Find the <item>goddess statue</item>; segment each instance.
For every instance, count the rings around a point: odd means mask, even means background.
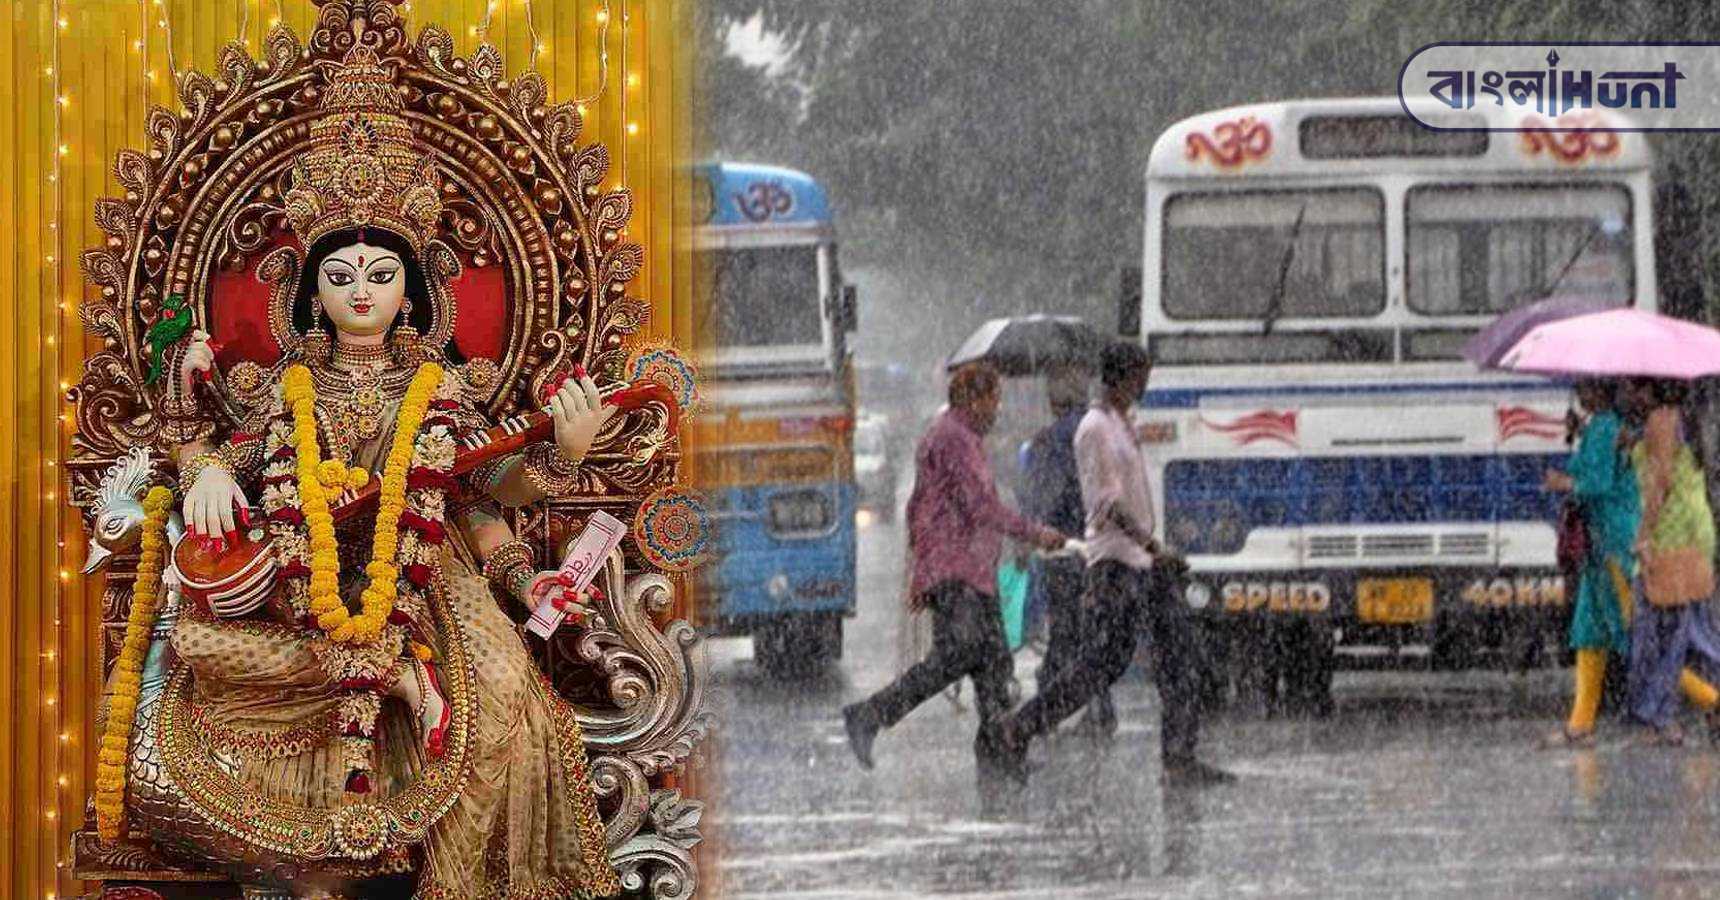
[[[580,714],[546,678],[498,597],[526,612],[550,602],[574,627],[603,620],[601,592],[573,593],[565,575],[538,569],[535,549],[509,526],[514,508],[590,490],[589,455],[640,397],[600,386],[580,364],[536,378],[549,420],[528,431],[521,417],[493,420],[499,366],[487,358],[463,359],[453,340],[458,256],[443,240],[452,189],[408,117],[394,31],[379,38],[365,29],[392,24],[392,0],[323,0],[322,63],[309,119],[302,148],[272,196],[288,233],[253,271],[274,286],[270,325],[282,349],[277,361],[218,365],[223,336],[207,315],[198,329],[176,295],[138,346],[164,384],[155,443],[175,466],[183,539],[167,550],[168,489],[157,486],[129,526],[144,533],[132,619],[112,682],[95,807],[104,838],[120,836],[129,801],[162,849],[307,896],[325,896],[416,877],[414,897],[606,897],[622,890],[586,749]],[[150,627],[135,627],[166,584],[174,594],[165,685],[146,711],[136,694]],[[670,765],[689,751],[688,707],[675,712],[676,732],[652,724],[676,749],[651,753]],[[688,821],[678,794],[654,800],[651,814]],[[643,797],[620,810],[622,839],[640,828]],[[128,457],[127,482],[142,485],[145,457]],[[139,746],[154,780],[138,791]],[[336,7],[349,40],[326,28]],[[427,32],[425,60],[447,37]],[[629,675],[629,701],[645,689]],[[594,661],[620,651],[590,649]]]

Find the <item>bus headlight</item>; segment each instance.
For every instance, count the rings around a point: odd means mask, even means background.
[[[1184,589],[1184,600],[1190,608],[1196,610],[1202,610],[1208,606],[1212,598],[1211,588],[1202,582],[1189,582]]]
[[[800,534],[820,532],[829,528],[834,520],[833,504],[826,492],[818,490],[795,490],[780,492],[771,496],[768,502],[768,522],[770,530],[777,534]]]
[[[780,602],[788,598],[790,591],[788,577],[783,573],[777,573],[766,582],[766,591],[772,600]]]

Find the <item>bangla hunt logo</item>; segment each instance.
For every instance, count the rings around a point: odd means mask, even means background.
[[[1428,129],[1444,131],[1506,131],[1532,133],[1607,133],[1641,131],[1711,131],[1720,129],[1720,43],[1680,42],[1642,43],[1439,42],[1421,48],[1402,64],[1398,81],[1399,98],[1407,114]]]

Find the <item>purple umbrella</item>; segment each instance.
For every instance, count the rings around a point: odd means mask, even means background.
[[[1498,368],[1501,360],[1528,332],[1542,324],[1622,307],[1622,303],[1612,302],[1589,296],[1566,295],[1545,299],[1507,312],[1485,327],[1466,343],[1463,352],[1464,357],[1483,368]]]

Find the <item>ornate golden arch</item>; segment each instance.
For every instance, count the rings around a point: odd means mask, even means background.
[[[77,406],[71,470],[80,506],[94,504],[102,474],[140,450],[159,458],[167,446],[169,376],[150,381],[149,329],[182,304],[199,326],[213,321],[215,276],[260,267],[285,236],[283,197],[293,159],[317,113],[322,68],[337,64],[359,39],[395,70],[411,130],[437,166],[447,202],[439,237],[453,252],[425,260],[451,276],[466,266],[501,270],[507,323],[487,392],[488,411],[499,418],[531,407],[548,380],[578,362],[606,380],[623,380],[633,334],[644,324],[651,307],[626,292],[643,263],[642,247],[624,238],[633,200],[625,188],[605,185],[610,153],[600,144],[580,145],[581,113],[572,103],[550,104],[544,80],[534,72],[507,79],[499,51],[488,45],[461,59],[448,32],[432,24],[411,41],[395,0],[313,0],[320,13],[307,43],[284,25],[271,31],[257,60],[238,42],[223,48],[214,75],[186,72],[178,83],[179,112],[154,107],[148,117],[148,150],[119,152],[114,170],[125,194],[95,203],[106,245],[82,254],[83,269],[99,293],[85,298],[79,316],[102,349],[90,356],[71,396]],[[689,895],[695,882],[690,851],[698,839],[698,804],[684,801],[665,781],[691,754],[709,725],[702,709],[703,660],[691,627],[679,621],[661,625],[672,609],[675,581],[650,567],[630,546],[610,561],[608,597],[589,631],[551,643],[543,660],[556,687],[585,686],[577,697],[613,858],[626,886],[669,898]],[[675,480],[680,448],[661,414],[618,416],[589,457],[579,498],[520,513],[516,527],[546,551],[598,508],[630,521],[642,498]],[[119,879],[206,877],[175,866],[145,839],[106,845],[85,831],[76,838],[80,877]],[[113,658],[129,606],[132,559],[121,556],[108,573],[104,597],[104,665]],[[219,413],[234,421],[241,387],[219,373],[212,386]],[[262,277],[292,277],[291,266],[277,263],[257,268]],[[140,728],[150,719],[140,703]]]
[[[168,296],[183,295],[199,322],[209,322],[209,284],[220,267],[239,267],[281,231],[285,177],[316,113],[320,67],[336,65],[353,44],[352,22],[365,19],[364,39],[398,74],[409,124],[445,179],[449,202],[442,237],[480,265],[501,265],[506,272],[510,323],[490,412],[516,412],[551,375],[580,360],[591,370],[618,379],[628,351],[625,342],[649,316],[649,305],[626,295],[626,285],[641,270],[642,248],[621,235],[633,208],[629,190],[603,187],[610,156],[603,144],[579,145],[582,116],[573,103],[549,105],[545,82],[536,72],[507,80],[499,51],[485,44],[468,60],[457,56],[449,33],[432,24],[410,43],[395,0],[313,0],[321,11],[308,45],[283,25],[271,31],[259,61],[236,42],[223,49],[215,77],[189,71],[178,86],[183,111],[151,110],[148,151],[121,150],[114,168],[125,195],[96,202],[95,217],[108,238],[105,247],[83,254],[84,271],[101,292],[79,311],[90,334],[103,342],[76,390],[79,450],[108,455],[158,439],[163,382],[145,385],[148,362],[143,333],[160,318]]]

